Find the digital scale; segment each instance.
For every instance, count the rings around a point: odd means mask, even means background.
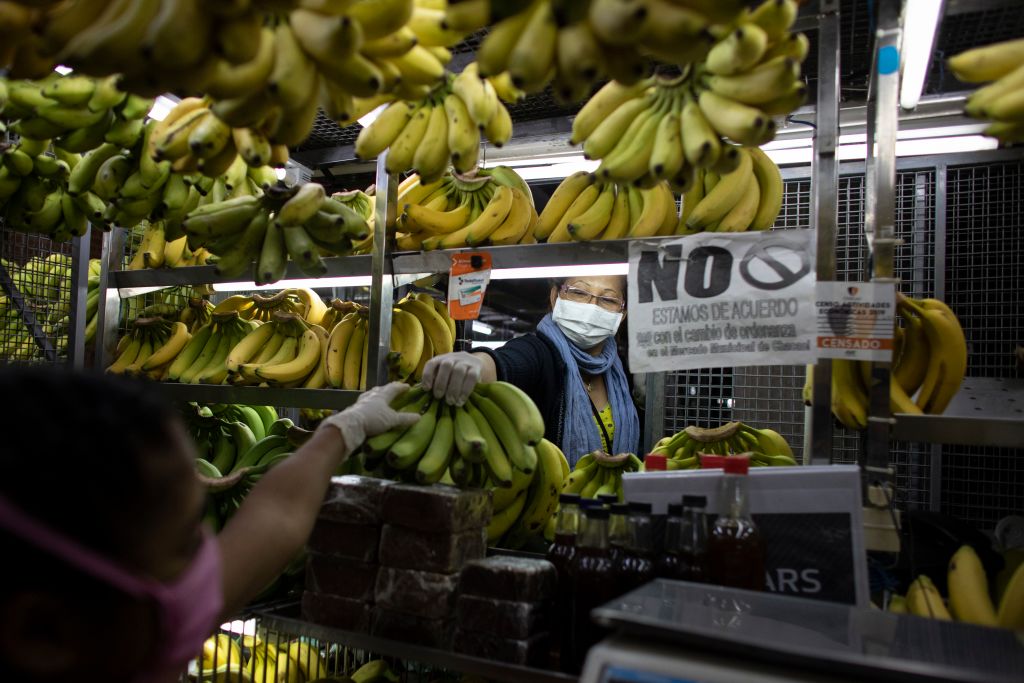
[[[857,681],[1020,683],[1024,680],[1024,642],[1014,632],[921,618],[836,603],[683,582],[656,580],[594,611],[591,616],[614,634],[590,650],[579,682],[586,683],[850,683]]]

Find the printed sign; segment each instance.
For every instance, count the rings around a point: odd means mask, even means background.
[[[817,349],[820,357],[881,361],[890,362],[893,346],[895,297],[895,286],[891,283],[834,282],[817,282]]]
[[[448,302],[449,312],[453,320],[474,320],[478,318],[491,272],[491,255],[486,252],[465,252],[452,255],[448,292]]]
[[[813,233],[805,229],[781,232],[728,234],[704,233],[659,243],[639,241],[630,243],[628,301],[629,364],[631,373],[643,373],[707,367],[800,364],[815,362],[814,260]]]

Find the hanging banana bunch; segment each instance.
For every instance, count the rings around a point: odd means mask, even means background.
[[[479,77],[475,63],[471,63],[456,77],[448,75],[444,82],[433,89],[426,98],[418,102],[397,101],[387,106],[374,121],[360,132],[355,144],[356,155],[363,159],[371,159],[388,149],[386,167],[390,173],[400,173],[412,170],[427,182],[439,180],[450,164],[464,174],[477,166],[482,131],[493,145],[500,147],[510,140],[512,132],[512,120],[492,83]]]
[[[712,46],[712,34],[723,30],[740,16],[744,3],[734,0],[719,2],[683,2],[675,0],[592,0],[585,2],[566,2],[559,0],[540,0],[509,2],[474,0],[449,5],[443,25],[454,30],[472,31],[492,25],[477,53],[481,75],[490,76],[508,71],[515,86],[529,92],[537,92],[552,82],[556,96],[564,101],[576,101],[587,97],[595,80],[607,77],[626,84],[638,82],[648,71],[647,57],[673,64],[686,65],[704,58]]]
[[[708,169],[721,176],[734,170],[742,159],[737,150],[721,138],[727,138],[738,145],[759,146],[773,139],[776,130],[772,117],[787,114],[803,103],[807,88],[800,78],[800,63],[807,55],[808,41],[802,34],[792,35],[788,31],[796,15],[796,3],[791,0],[767,0],[730,28],[711,49],[705,61],[694,63],[679,77],[646,79],[627,85],[614,80],[603,87],[585,104],[573,122],[572,144],[582,144],[586,157],[602,161],[597,173],[601,178],[621,182],[650,182],[651,178],[670,181],[678,191],[685,191],[695,183],[696,168]]]
[[[419,176],[410,176],[399,189],[398,207],[400,212],[396,227],[396,244],[398,249],[405,251],[444,249],[485,244],[500,245],[532,242],[532,229],[537,220],[531,192],[524,180],[510,168],[500,166],[477,171],[472,177],[449,173],[432,182],[423,182]]]
[[[95,2],[91,0],[68,0],[38,11],[30,20],[19,15],[17,21],[33,20],[39,31],[2,57],[18,75],[41,76],[60,63],[92,75],[123,74],[126,89],[154,96],[164,92],[190,94],[207,93],[218,100],[212,109],[223,123],[286,146],[297,145],[307,137],[320,107],[336,120],[354,120],[381,103],[363,102],[382,96],[422,99],[443,75],[452,54],[444,47],[458,42],[463,34],[443,29],[432,14],[445,9],[434,2],[431,12],[418,11],[413,0],[354,0],[350,2],[280,2],[268,0],[210,6],[195,0],[167,0]]]
[[[897,311],[903,324],[895,329],[892,368],[890,376],[890,408],[893,413],[922,414],[942,414],[958,391],[967,370],[967,345],[963,330],[956,316],[944,302],[933,298],[917,300],[897,293]],[[870,362],[832,359],[832,390],[831,405],[833,414],[847,429],[862,430],[866,428],[869,412],[870,388],[873,384]],[[805,404],[813,401],[811,370],[809,366],[803,393]]]
[[[1003,143],[1024,143],[1024,49],[1024,38],[998,43],[965,51],[948,59],[948,65],[958,79],[968,83],[990,83],[972,94],[967,101],[964,111],[970,116],[994,121],[982,132],[998,139]]]
[[[304,273],[316,277],[327,272],[321,255],[345,255],[351,251],[353,240],[364,240],[368,234],[367,221],[345,204],[325,195],[323,187],[315,182],[289,188],[279,184],[271,185],[262,196],[249,195],[236,197],[198,207],[188,214],[182,226],[188,237],[190,246],[202,246],[217,257],[217,272],[232,277],[241,275],[255,263],[254,280],[260,284],[270,284],[284,277],[289,257]]]
[[[674,194],[668,182],[662,181],[643,188],[628,184],[601,181],[596,174],[581,171],[568,176],[554,192],[539,217],[533,230],[533,236],[537,241],[558,242],[654,237],[678,234],[679,216]]]

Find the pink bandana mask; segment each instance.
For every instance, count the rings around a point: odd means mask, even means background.
[[[213,535],[204,532],[204,538],[192,562],[180,576],[172,582],[164,583],[133,574],[96,552],[40,522],[18,508],[0,495],[0,527],[73,566],[84,573],[102,581],[134,598],[152,600],[158,607],[160,626],[159,644],[154,661],[147,664],[146,670],[134,679],[134,683],[164,680],[169,676],[183,672],[189,662],[200,650],[204,641],[214,630],[223,605],[223,595],[219,547]]]

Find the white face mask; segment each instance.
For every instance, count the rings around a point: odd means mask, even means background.
[[[614,335],[617,331],[623,317],[622,313],[613,313],[596,305],[568,301],[557,297],[551,317],[569,340],[578,347],[584,350],[590,349]]]

